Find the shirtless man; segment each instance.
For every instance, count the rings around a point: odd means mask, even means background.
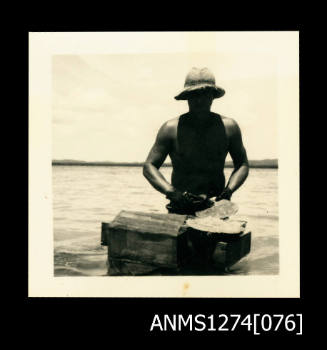
[[[213,99],[223,96],[226,91],[215,85],[215,79],[212,73],[206,68],[194,68],[187,74],[184,89],[175,99],[188,101],[189,112],[164,123],[157,134],[156,140],[147,158],[143,170],[143,174],[153,187],[165,195],[171,201],[167,206],[169,213],[186,214],[193,214],[197,211],[205,209],[215,204],[210,198],[215,197],[216,202],[222,199],[230,199],[232,195],[243,183],[248,176],[249,168],[246,152],[242,142],[241,132],[238,125],[233,119],[225,117],[210,111]],[[170,184],[164,177],[159,169],[165,160],[168,154],[171,158],[173,170]],[[224,171],[225,159],[229,152],[234,163],[234,169],[226,185]]]

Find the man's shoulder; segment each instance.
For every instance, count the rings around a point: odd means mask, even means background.
[[[180,116],[173,118],[166,121],[164,124],[167,128],[172,128],[177,127],[180,117]]]
[[[226,131],[229,136],[231,136],[236,133],[236,134],[239,133],[240,130],[237,122],[232,118],[221,115],[220,116],[225,127]]]
[[[170,137],[168,138],[174,137],[174,136],[176,133],[178,125],[179,119],[181,117],[176,117],[171,119],[170,119],[163,123],[159,131],[159,133],[161,136],[162,137]]]
[[[166,132],[170,132],[176,130],[179,122],[180,116],[173,118],[166,121],[162,126],[162,130]]]
[[[232,129],[236,129],[238,128],[238,124],[233,118],[221,115],[220,116],[226,128],[230,129],[234,130]]]
[[[225,126],[229,126],[232,127],[238,124],[236,122],[233,118],[222,115],[220,115],[221,118]]]

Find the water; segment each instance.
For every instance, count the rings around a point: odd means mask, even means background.
[[[168,202],[163,195],[153,189],[142,175],[142,168],[137,167],[53,166],[53,204],[54,226],[54,256],[55,276],[104,276],[107,272],[106,260],[107,256],[107,247],[100,246],[101,222],[109,222],[122,210],[130,210],[167,213],[165,206]],[[234,265],[230,270],[229,274],[250,275],[271,275],[278,274],[279,268],[278,239],[278,204],[277,169],[251,169],[249,177],[241,188],[234,194],[232,200],[239,205],[238,217],[248,220],[248,227],[252,232],[252,244],[250,254]],[[170,180],[171,168],[162,168],[161,170],[165,177]],[[233,169],[225,169],[226,180]]]

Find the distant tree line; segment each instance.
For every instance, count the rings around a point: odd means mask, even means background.
[[[72,160],[53,160],[52,165],[78,166],[129,166],[142,167],[144,164],[144,162],[119,162],[101,161],[95,162],[97,161],[88,162],[86,161]],[[251,168],[278,168],[278,159],[265,159],[263,160],[249,160],[249,164]],[[225,168],[233,168],[233,162],[228,160],[225,164]],[[166,167],[171,167],[171,163],[165,163],[161,166]]]

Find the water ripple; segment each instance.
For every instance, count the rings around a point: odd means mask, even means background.
[[[153,189],[145,180],[142,174],[142,169],[137,167],[68,167],[53,166],[53,187],[54,237],[55,249],[54,253],[55,271],[55,276],[97,276],[106,275],[107,249],[100,245],[101,222],[109,222],[122,210],[129,210],[166,213],[165,206],[168,202],[163,195]],[[277,170],[257,169],[251,169],[250,176],[244,184],[233,196],[232,200],[240,206],[238,216],[245,218],[252,233],[252,246],[251,253],[236,264],[230,270],[229,274],[278,274],[279,262],[278,249],[278,187]],[[171,168],[163,168],[162,173],[170,181]],[[225,169],[226,180],[231,173],[231,169]]]

